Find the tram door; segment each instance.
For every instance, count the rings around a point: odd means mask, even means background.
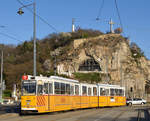
[[[44,84],[43,92],[44,100],[45,110],[48,111],[49,99],[48,101],[49,97],[49,84],[50,83],[46,82]]]
[[[51,101],[51,96],[53,93],[53,83],[51,82],[49,82],[48,91],[48,109],[49,111],[52,110],[52,107],[50,107],[52,102]]]

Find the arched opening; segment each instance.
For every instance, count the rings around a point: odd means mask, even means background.
[[[88,59],[82,63],[79,67],[79,71],[101,71],[100,65],[93,59]]]

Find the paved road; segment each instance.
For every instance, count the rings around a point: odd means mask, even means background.
[[[150,121],[150,107],[146,106],[139,106],[129,107],[125,106],[127,107],[121,107],[107,108],[89,109],[80,110],[72,111],[61,112],[44,114],[32,115],[19,116],[18,114],[13,112],[13,110],[8,113],[1,115],[0,116],[0,121]]]
[[[0,105],[0,115],[8,113],[19,113],[19,106],[15,104],[13,105]]]

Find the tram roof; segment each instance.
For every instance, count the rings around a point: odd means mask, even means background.
[[[57,76],[55,76],[45,77],[41,75],[39,76],[35,76],[27,75],[27,78],[30,80],[38,80],[36,79],[40,80],[39,79],[43,80],[44,78],[45,82],[47,80],[52,80],[50,79],[61,81],[65,81],[70,82],[79,83],[79,81],[77,80],[65,78]],[[25,80],[25,79],[24,78],[24,80]]]
[[[80,81],[71,79],[61,77],[55,76],[50,76],[51,79],[60,80],[69,82],[73,82],[78,83]]]
[[[120,86],[121,85],[115,85],[103,84],[97,84],[98,86],[105,87],[112,87],[121,88],[125,88]]]

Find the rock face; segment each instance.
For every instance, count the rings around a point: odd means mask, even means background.
[[[43,68],[46,70],[44,71],[48,71],[49,73],[49,71],[52,67],[51,61],[52,60],[48,59],[44,61],[46,62],[43,63]]]
[[[72,47],[69,52],[65,52],[69,54],[68,55],[63,61],[59,61],[57,64],[57,72],[60,74],[64,74],[69,76],[73,76],[73,73],[76,72],[88,73],[95,72],[104,74],[109,75],[109,77],[107,76],[103,81],[102,79],[102,83],[109,82],[107,83],[114,84],[124,86],[126,89],[126,96],[129,97],[144,97],[145,95],[145,87],[148,82],[149,82],[150,78],[150,61],[148,60],[144,57],[137,58],[135,59],[130,49],[129,42],[127,39],[118,34],[107,34],[105,35],[99,35],[101,36],[85,39],[80,39],[74,40]]]

